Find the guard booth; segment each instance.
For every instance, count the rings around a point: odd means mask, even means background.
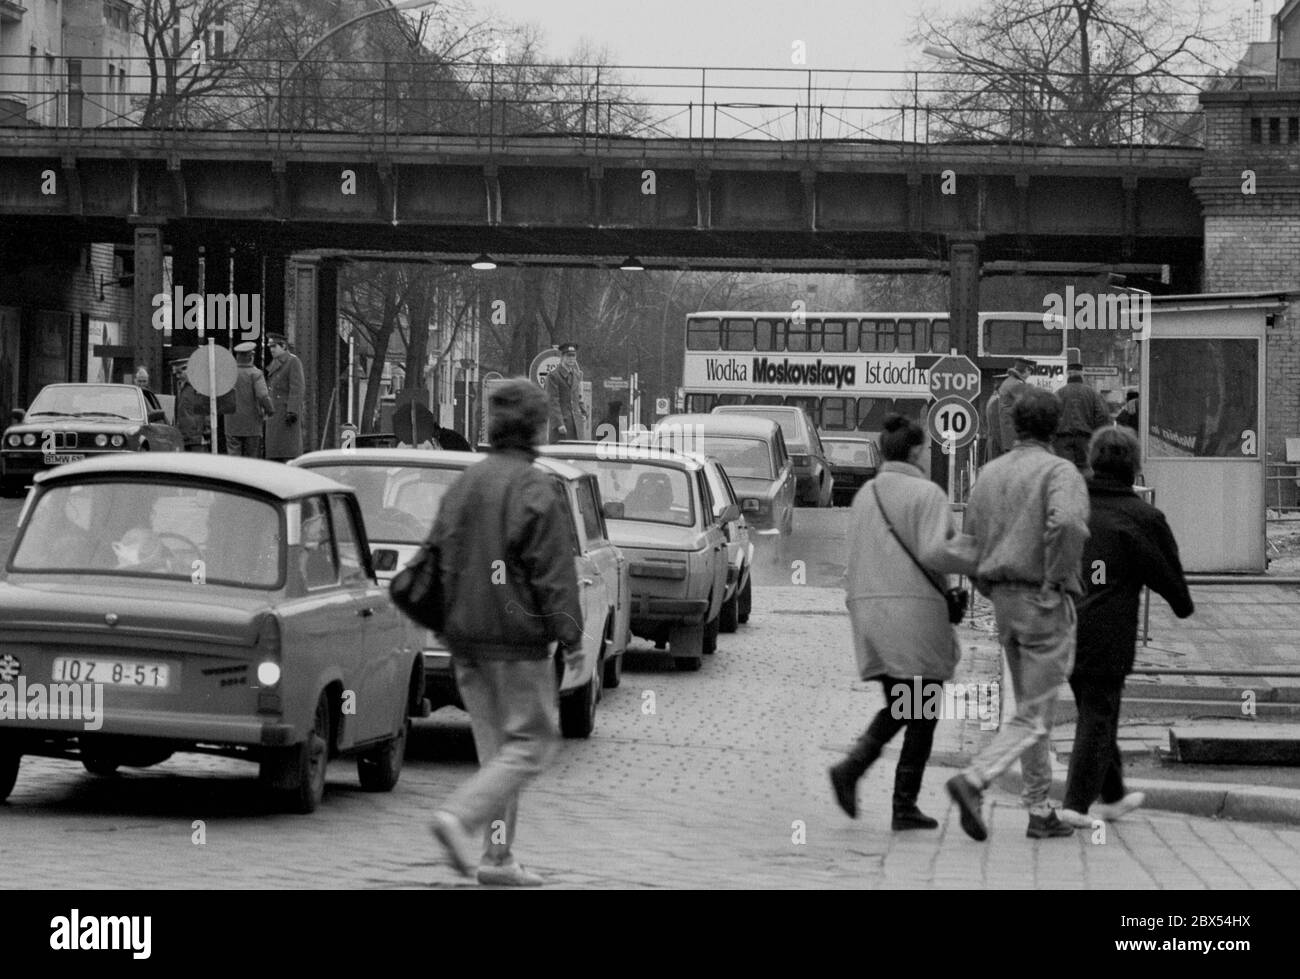
[[[1265,363],[1267,318],[1285,308],[1282,293],[1152,297],[1147,337],[1139,341],[1141,370],[1139,422],[1145,483],[1153,490],[1155,505],[1164,512],[1176,539],[1185,571],[1207,573],[1263,573],[1266,569]]]

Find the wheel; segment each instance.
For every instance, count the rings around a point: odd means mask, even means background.
[[[620,686],[623,667],[623,654],[619,654],[606,659],[603,678],[603,686],[608,689],[615,689]]]
[[[120,761],[106,756],[83,753],[81,760],[85,769],[92,774],[105,777],[115,775],[120,765]]]
[[[403,764],[410,726],[410,719],[404,719],[400,732],[377,747],[370,749],[357,757],[358,776],[361,787],[366,791],[383,792],[391,791],[398,782]]]
[[[726,633],[732,633],[737,630],[739,621],[739,603],[740,593],[738,588],[729,599],[725,601],[720,611],[718,622],[720,631]]]
[[[183,547],[192,552],[194,558],[202,563],[203,553],[193,541],[181,534],[172,532],[157,532],[156,535],[160,543],[176,558],[180,561],[180,555],[171,547],[164,542],[168,539],[180,541]]]
[[[593,670],[590,680],[579,690],[567,693],[560,698],[560,725],[563,736],[567,738],[588,738],[594,729],[597,703],[599,698],[603,659],[603,655]]]
[[[331,733],[331,721],[328,695],[322,691],[316,706],[312,730],[303,742],[288,748],[272,750],[264,757],[260,767],[259,777],[274,788],[286,791],[283,800],[288,811],[304,814],[313,812],[323,798]]]
[[[720,627],[720,614],[704,627],[703,647],[702,651],[704,655],[711,655],[716,653],[718,636]]]
[[[22,755],[20,751],[9,749],[0,749],[0,803],[8,798],[15,784],[21,761]]]
[[[738,605],[738,622],[742,624],[748,622],[752,609],[752,571],[751,576],[747,579],[744,587],[740,594]]]

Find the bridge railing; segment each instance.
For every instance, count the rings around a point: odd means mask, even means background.
[[[75,141],[91,130],[146,130],[178,139],[191,132],[254,132],[274,144],[290,144],[307,135],[341,133],[366,135],[386,144],[429,135],[471,137],[492,146],[546,135],[601,141],[648,138],[695,142],[759,140],[865,142],[912,152],[916,147],[997,144],[1034,152],[1043,147],[1140,148],[1203,145],[1199,92],[1225,82],[1209,76],[1155,81],[1139,76],[1005,74],[995,78],[973,70],[911,71],[525,64],[497,62],[220,60],[167,65],[140,59],[84,63],[101,67],[58,75],[33,73],[28,57],[0,56],[0,126],[37,128]]]

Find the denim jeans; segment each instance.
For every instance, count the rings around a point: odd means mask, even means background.
[[[441,808],[459,819],[470,833],[483,828],[485,842],[483,863],[503,865],[511,862],[520,789],[550,764],[559,742],[556,672],[552,660],[501,661],[497,660],[473,661],[452,656],[459,690],[470,720],[481,769],[458,788]]]
[[[1053,714],[1059,686],[1067,680],[1073,668],[1077,620],[1072,599],[1061,591],[1043,592],[1029,585],[994,585],[991,595],[998,631],[1011,676],[1017,711],[972,763],[968,771],[985,788],[1020,757],[1023,779],[1022,802],[1033,811],[1044,811],[1052,779],[1049,746]]]
[[[1125,681],[1123,676],[1074,675],[1070,681],[1078,711],[1074,744],[1070,760],[1064,807],[1085,814],[1098,797],[1107,804],[1119,801],[1125,794],[1122,772],[1122,758],[1117,742],[1117,733],[1122,693]]]

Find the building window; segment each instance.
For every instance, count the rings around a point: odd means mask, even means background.
[[[1276,144],[1280,143],[1280,118],[1272,116],[1269,120],[1269,143]]]
[[[1288,142],[1294,144],[1300,141],[1300,117],[1288,117]]]
[[[1262,120],[1258,118],[1252,118],[1250,121],[1250,142],[1253,144],[1262,144]]]

